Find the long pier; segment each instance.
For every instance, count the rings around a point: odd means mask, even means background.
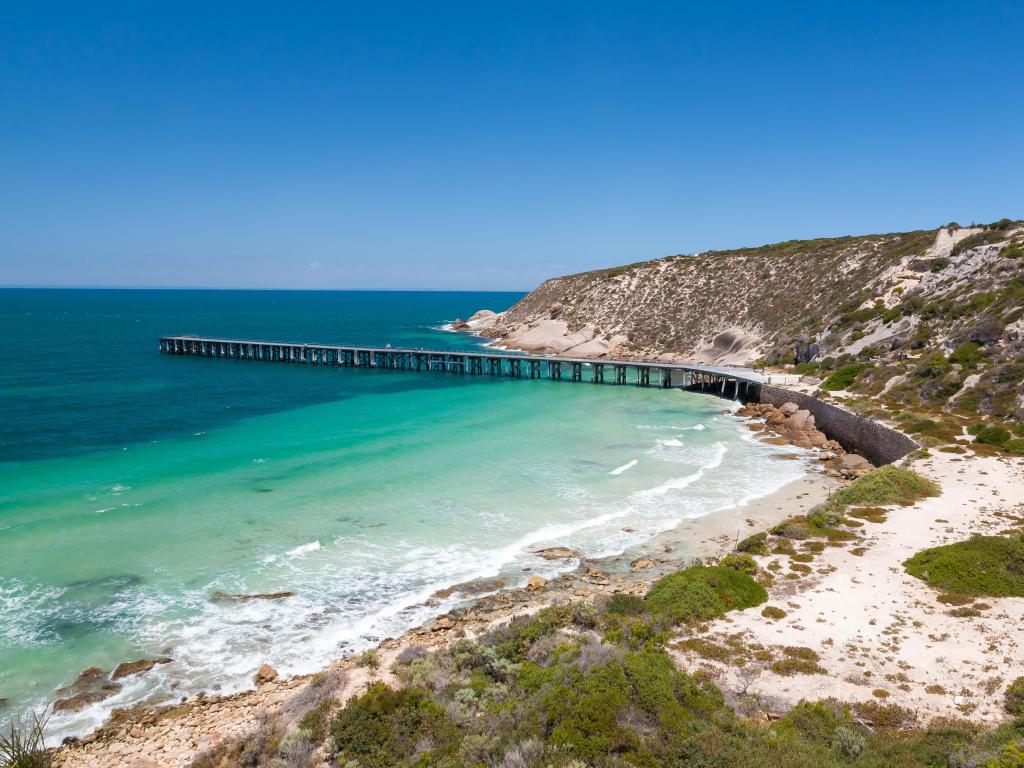
[[[462,375],[562,380],[620,385],[632,384],[640,387],[683,388],[708,392],[732,399],[755,399],[764,378],[751,369],[685,364],[466,351],[444,351],[408,348],[346,346],[180,336],[160,337],[159,349],[163,354],[334,367],[366,368],[423,372],[435,371]]]

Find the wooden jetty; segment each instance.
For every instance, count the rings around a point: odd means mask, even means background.
[[[683,388],[708,392],[732,399],[756,399],[755,391],[764,381],[763,376],[748,368],[604,359],[580,358],[455,350],[445,351],[407,348],[347,346],[180,336],[160,337],[159,348],[161,353],[237,360],[302,364],[321,367],[343,367],[425,372],[442,372],[461,375],[563,380],[621,385],[630,384],[642,387]]]

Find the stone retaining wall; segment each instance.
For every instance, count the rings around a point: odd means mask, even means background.
[[[845,450],[860,454],[876,465],[888,464],[900,459],[918,446],[911,438],[876,421],[853,413],[804,393],[797,392],[765,384],[752,386],[748,399],[752,401],[766,403],[779,407],[786,402],[792,402],[814,414],[816,427],[830,438],[839,442]]]

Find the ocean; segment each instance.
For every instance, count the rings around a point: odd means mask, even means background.
[[[686,520],[741,506],[804,475],[805,463],[775,458],[781,449],[757,443],[719,398],[681,391],[393,371],[372,371],[159,355],[159,335],[199,334],[290,341],[464,349],[478,348],[484,340],[448,330],[447,323],[481,308],[505,309],[522,294],[159,290],[0,290],[0,648],[0,721],[49,702],[87,666],[111,670],[120,662],[166,655],[174,661],[126,679],[117,694],[78,713],[56,715],[50,727],[58,735],[80,734],[99,724],[114,707],[246,688],[259,665],[269,663],[283,674],[305,673],[408,629],[458,604],[458,593],[431,607],[424,601],[438,590],[477,578],[501,577],[514,587],[533,574],[553,577],[576,563],[541,559],[534,550],[561,544],[594,558],[621,553]],[[293,591],[289,599],[240,602],[212,599],[216,593],[245,594]]]

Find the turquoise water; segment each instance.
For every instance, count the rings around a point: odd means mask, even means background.
[[[567,545],[593,557],[616,554],[685,520],[743,504],[802,475],[801,463],[777,461],[715,398],[676,391],[287,365],[160,356],[155,343],[161,333],[195,333],[291,340],[472,348],[480,340],[442,330],[446,322],[482,307],[504,309],[518,295],[174,291],[2,291],[0,315],[8,341],[0,365],[0,697],[12,701],[0,717],[49,700],[82,669],[166,653],[175,662],[130,679],[118,695],[82,713],[53,719],[58,733],[79,733],[100,721],[112,707],[205,691],[242,689],[265,661],[284,673],[302,673],[395,634],[459,603],[458,592],[438,607],[423,604],[434,591],[475,578],[501,576],[514,586],[533,573],[553,575],[576,564],[544,561],[532,553],[542,546]],[[209,599],[215,593],[296,592],[286,600],[225,603]]]

